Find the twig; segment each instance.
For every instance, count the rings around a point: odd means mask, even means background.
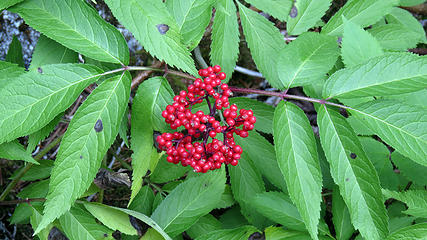
[[[202,67],[206,69],[208,66],[205,60],[204,60],[200,51],[200,48],[197,46],[194,50],[194,54],[197,61]]]
[[[238,66],[236,66],[234,70],[241,73],[251,76],[260,78],[264,78],[262,74],[258,72],[254,71]]]
[[[6,201],[0,201],[0,205],[13,205],[23,203],[38,202],[42,202],[47,200],[44,198],[27,198],[25,199],[14,200]]]
[[[131,89],[134,89],[144,80],[152,73],[153,73],[153,70],[148,70],[140,73],[133,79],[131,85]],[[162,64],[162,62],[160,61],[158,61],[150,66],[153,68],[160,68]]]

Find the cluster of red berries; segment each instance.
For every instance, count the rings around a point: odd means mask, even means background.
[[[164,133],[156,138],[159,148],[167,153],[167,161],[176,164],[181,163],[184,167],[189,165],[197,172],[204,172],[220,168],[223,163],[233,165],[237,165],[242,153],[242,148],[234,142],[234,134],[244,138],[248,136],[248,131],[253,130],[256,118],[253,114],[252,110],[238,109],[235,104],[230,105],[229,101],[229,97],[232,93],[227,84],[220,83],[226,78],[225,73],[221,72],[221,67],[218,65],[199,70],[199,75],[205,79],[198,78],[189,86],[187,91],[182,91],[172,99],[175,101],[162,112],[162,116],[172,129],[176,129],[183,127],[183,131],[171,133]],[[207,103],[210,113],[206,114],[200,110],[194,113],[190,112],[193,106],[204,101]],[[226,125],[222,125],[216,118],[217,111],[223,110]],[[220,133],[223,137],[223,141],[215,139]],[[215,102],[212,107],[211,98],[213,98]],[[241,125],[242,129],[238,129]]]

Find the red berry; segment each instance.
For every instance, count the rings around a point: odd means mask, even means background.
[[[216,74],[217,73],[221,71],[221,67],[219,65],[215,65],[213,68],[213,70]]]
[[[224,80],[226,78],[226,74],[224,72],[220,72],[218,75],[218,77],[220,80]]]
[[[209,135],[211,138],[215,138],[216,134],[216,132],[215,131],[211,131],[210,130]]]

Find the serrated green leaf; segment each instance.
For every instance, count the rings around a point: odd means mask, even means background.
[[[265,239],[272,240],[303,240],[310,239],[310,235],[308,233],[299,231],[289,230],[285,230],[284,228],[280,227],[269,227],[264,231],[265,233]],[[327,237],[319,236],[319,239],[324,240],[329,240],[332,238]]]
[[[421,40],[425,41],[426,37],[426,34],[423,27],[419,21],[409,12],[408,11],[401,8],[396,7],[391,10],[389,14],[385,16],[385,20],[386,19],[388,23],[395,24],[400,24],[404,25],[411,30],[419,34]]]
[[[195,239],[197,240],[245,240],[249,238],[249,236],[258,231],[255,227],[251,226],[243,226],[238,228],[232,229],[226,229],[214,231],[210,232]]]
[[[416,217],[424,218],[427,218],[427,192],[424,190],[410,190],[403,192],[398,192],[392,191],[385,189],[382,190],[383,195],[387,198],[393,198],[400,201],[405,203],[408,207],[409,208],[405,211],[402,212]]]
[[[287,183],[289,195],[296,206],[312,238],[317,240],[317,227],[320,216],[320,208],[322,185],[322,177],[318,157],[316,143],[312,129],[308,120],[305,114],[299,107],[292,103],[288,102],[281,102],[278,106],[275,111],[273,126],[273,133],[276,153],[279,167]]]
[[[427,87],[427,58],[418,56],[410,53],[402,53],[398,54],[388,54],[384,56],[376,57],[362,64],[335,72],[325,83],[323,91],[323,96],[328,98],[332,97],[347,98],[355,98],[367,96],[384,96],[394,94],[398,94],[420,90]]]
[[[28,206],[31,208],[32,214],[30,218],[30,222],[33,229],[36,229],[37,227],[40,223],[42,219],[42,208],[41,206],[39,207],[32,205],[33,206]],[[37,235],[40,239],[45,240],[43,239],[48,239],[50,231],[53,226],[53,224],[49,224],[48,227],[38,233]]]
[[[427,166],[427,109],[403,104],[397,101],[389,100],[378,100],[365,103],[349,110],[350,112],[361,120],[384,141],[388,144],[392,146],[401,153],[417,162],[418,163]]]
[[[273,0],[267,1],[269,0],[247,0],[245,1],[251,4],[257,8],[265,12],[282,21],[286,20],[291,9],[293,1],[291,0]]]
[[[406,216],[402,217],[398,217],[390,218],[389,224],[390,232],[392,232],[392,233],[402,228],[412,225],[414,221],[417,218],[410,216]]]
[[[226,73],[226,77],[225,82],[227,82],[231,77],[238,58],[240,37],[239,39],[239,27],[236,13],[237,10],[233,1],[231,0],[217,0],[215,7],[216,11],[212,27],[211,39],[212,39],[210,55],[210,59],[213,65],[220,65],[224,73]]]
[[[284,192],[287,192],[287,187],[282,173],[280,170],[276,157],[275,151],[273,145],[266,140],[266,139],[256,132],[251,132],[247,138],[235,138],[235,142],[242,147],[243,151],[247,153],[252,161],[256,169],[267,179],[274,185],[279,188]],[[258,115],[256,115],[257,119],[258,121]]]
[[[276,64],[278,53],[286,46],[283,37],[273,23],[269,21],[261,15],[245,7],[245,6],[238,2],[241,22],[246,41],[251,52],[252,57],[258,69],[270,84],[275,88],[281,89],[285,87],[279,80],[277,72],[277,64]],[[268,38],[268,42],[264,40]]]
[[[128,72],[123,72],[123,74],[109,78],[102,83],[90,94],[86,100],[79,108],[71,121],[62,141],[55,163],[50,180],[49,188],[49,192],[45,206],[43,219],[36,232],[40,230],[67,211],[78,197],[83,194],[90,185],[96,174],[101,164],[102,159],[109,148],[117,136],[119,125],[129,100],[131,76]]]
[[[166,156],[164,155],[159,161],[158,165],[156,167],[150,176],[150,180],[154,183],[164,183],[177,179],[181,177],[190,170],[193,168],[189,167],[184,167],[180,164],[176,164],[170,163],[166,160]]]
[[[339,52],[338,45],[335,37],[333,37],[317,33],[312,32],[308,33],[305,33],[300,36],[281,51],[277,63],[277,67],[280,80],[285,87],[286,88],[314,83],[322,79],[333,66],[338,58]]]
[[[78,53],[72,50],[67,48],[53,40],[43,35],[40,35],[33,53],[32,55],[31,62],[29,69],[32,70],[47,64],[66,63],[74,63],[78,62]]]
[[[412,225],[398,230],[387,237],[387,240],[419,240],[426,239],[427,233],[427,223],[420,223],[418,224]]]
[[[84,207],[97,219],[106,226],[112,230],[117,230],[125,234],[130,235],[138,235],[137,230],[132,226],[128,215],[123,212],[109,207],[105,205],[99,204],[84,204]]]
[[[412,48],[416,47],[417,43],[421,41],[421,39],[418,33],[413,31],[409,29],[405,26],[401,24],[385,24],[387,25],[378,26],[369,30],[369,33],[373,35],[384,49],[396,51],[403,51]]]
[[[222,224],[223,229],[231,229],[240,227],[245,225],[249,225],[249,224],[245,217],[241,214],[241,210],[239,205],[237,204],[225,211],[225,213],[221,215],[219,219]]]
[[[143,186],[134,199],[131,204],[130,203],[128,209],[133,210],[142,213],[146,215],[151,215],[152,211],[153,202],[155,197],[153,190],[151,189],[149,185],[144,185],[146,186]]]
[[[7,54],[5,60],[12,63],[18,64],[19,67],[24,67],[24,63],[22,51],[22,46],[16,35],[14,35],[11,43],[9,46]]]
[[[31,163],[35,164],[39,164],[37,161],[32,158],[31,153],[28,153],[25,149],[18,141],[19,140],[12,140],[14,141],[7,142],[0,144],[0,158],[4,158],[10,160],[22,160]]]
[[[159,194],[156,194],[154,199],[152,208],[152,212],[156,211],[155,210],[165,198],[163,195],[164,194],[157,193]]]
[[[0,4],[0,11],[4,9],[14,5],[18,3],[24,1],[22,0],[3,0]]]
[[[234,198],[239,204],[241,209],[241,212],[250,223],[259,228],[264,228],[262,227],[268,226],[268,221],[259,212],[252,208],[250,204],[251,202],[250,198],[259,193],[265,192],[265,188],[263,180],[258,168],[254,166],[253,162],[247,151],[243,151],[239,163],[236,167],[232,167],[228,168],[229,171],[231,187]]]
[[[2,130],[0,133],[0,143],[12,140],[18,137],[33,133],[50,122],[56,116],[70,106],[85,87],[99,78],[99,69],[95,67],[81,64],[56,64],[43,67],[42,73],[36,70],[28,72],[10,80],[6,86],[0,89],[0,127]]]
[[[174,189],[156,209],[152,215],[152,219],[158,223],[161,228],[171,236],[175,236],[189,228],[202,216],[207,214],[213,209],[219,201],[225,186],[225,169],[220,169],[200,176],[191,178],[187,180]]]
[[[152,228],[149,228],[147,231],[139,240],[163,240],[164,238],[163,239],[162,235]]]
[[[47,159],[43,159],[39,161],[38,160],[39,165],[35,165],[31,167],[21,179],[23,181],[33,181],[46,178],[50,176],[51,169],[53,168],[54,162],[53,160]],[[14,172],[10,178],[11,179],[15,179],[17,174],[21,171],[22,167]]]
[[[344,23],[342,18],[343,16],[350,21],[362,27],[363,28],[375,23],[382,17],[390,12],[393,6],[396,6],[400,0],[388,0],[384,1],[370,0],[353,0],[347,2],[328,22],[322,29],[322,33],[326,33],[330,35],[339,35],[343,33]]]
[[[400,0],[400,2],[399,6],[409,7],[412,6],[418,5],[423,3],[424,2],[426,1],[424,0]]]
[[[368,160],[356,135],[350,126],[339,113],[322,105],[318,113],[318,123],[321,142],[326,156],[331,168],[331,174],[335,182],[339,187],[340,192],[349,210],[353,225],[358,229],[363,237],[369,239],[384,239],[388,234],[388,217],[383,202],[378,176],[372,163]]]
[[[344,30],[342,41],[341,56],[342,54],[343,61],[347,67],[351,67],[367,61],[368,60],[374,57],[380,56],[384,53],[379,43],[371,34],[364,30],[356,24],[350,21],[344,20]]]
[[[27,0],[9,9],[9,10],[19,14],[25,21],[29,25],[50,38],[73,50],[91,58],[102,61],[117,63],[125,65],[129,64],[129,50],[126,41],[119,31],[99,16],[97,12],[84,1],[64,0]]]
[[[165,5],[161,0],[145,1],[134,0],[126,1],[107,0],[105,1],[112,11],[115,17],[128,29],[132,32],[135,37],[149,53],[160,60],[164,60],[168,64],[179,68],[195,76],[197,75],[194,62],[190,56],[190,52],[186,48],[181,42],[181,37],[179,33],[179,28],[176,22],[169,13]]]
[[[96,223],[95,218],[83,209],[80,207],[73,207],[59,218],[59,222],[66,236],[71,240],[78,240],[85,239],[89,240],[108,239],[112,239],[112,231],[100,224]],[[110,235],[110,238],[107,236]]]
[[[120,137],[124,142],[129,149],[130,145],[129,140],[128,138],[129,126],[128,120],[129,121],[128,117],[129,115],[129,109],[127,108],[124,114],[119,127],[119,135]]]
[[[351,223],[349,212],[347,207],[339,192],[339,188],[335,185],[332,194],[332,219],[336,233],[336,237],[338,240],[342,240],[349,239],[355,231],[353,226]]]
[[[261,131],[267,133],[272,133],[272,121],[274,114],[274,109],[273,107],[262,102],[257,100],[243,97],[235,97],[229,99],[230,103],[231,104],[235,104],[241,109],[249,109],[253,110],[254,115],[256,116],[257,120],[255,124],[255,128],[257,131]]]
[[[308,29],[312,27],[318,22],[328,9],[331,3],[331,0],[319,0],[315,1],[307,0],[296,0],[295,6],[297,13],[295,17],[291,16],[288,17],[287,26],[287,30],[290,35],[298,35],[302,33],[307,31]]]
[[[209,24],[212,14],[212,6],[215,0],[170,0],[165,2],[168,9],[171,14],[175,19],[178,26],[179,32],[183,39],[183,43],[191,50],[197,46],[201,39],[204,33],[206,28]]]
[[[410,159],[405,157],[396,151],[394,151],[391,155],[391,159],[395,165],[396,165],[400,172],[400,174],[404,175],[405,177],[414,182],[423,185],[427,185],[427,177],[426,173],[427,171],[427,167],[419,164],[415,162]]]
[[[208,215],[202,216],[195,224],[185,231],[192,239],[194,239],[205,234],[207,234],[213,231],[220,230],[223,224],[212,215],[210,214],[206,214]]]
[[[39,142],[46,138],[54,129],[57,124],[59,123],[63,116],[63,112],[57,116],[45,126],[39,130],[33,133],[28,136],[28,142],[27,149],[26,149],[28,153],[32,153]]]
[[[14,80],[18,76],[24,73],[25,72],[25,68],[22,68],[15,64],[3,61],[0,61],[0,91],[3,87],[4,89],[6,85],[7,84]]]
[[[233,206],[235,203],[235,201],[233,197],[230,185],[226,185],[224,191],[221,196],[220,200],[217,205],[216,208],[219,209],[227,208]]]
[[[159,156],[156,149],[153,146],[153,129],[164,131],[168,129],[163,117],[161,115],[162,110],[166,108],[167,104],[172,102],[173,92],[165,78],[161,77],[153,77],[143,82],[139,87],[133,101],[131,125],[131,149],[133,150],[132,159],[133,174],[132,179],[132,192],[130,202],[131,203],[141,187],[142,183],[142,177],[146,175],[147,170],[153,170],[152,166],[153,162],[157,163]]]
[[[90,205],[90,207],[103,208],[108,208],[112,211],[120,211],[132,216],[142,221],[157,231],[163,236],[165,240],[172,240],[163,230],[155,221],[149,217],[141,213],[131,210],[122,208],[114,207],[98,203],[93,203],[85,202],[84,204],[86,208],[86,206]]]

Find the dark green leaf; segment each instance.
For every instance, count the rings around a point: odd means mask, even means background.
[[[12,140],[14,141],[7,142],[0,144],[0,158],[4,158],[10,160],[22,160],[31,163],[36,164],[40,164],[32,158],[31,153],[28,153],[25,149],[18,141],[19,140]]]
[[[417,224],[400,229],[387,237],[387,240],[403,240],[401,239],[409,240],[413,240],[424,239],[427,235],[427,223],[421,223]]]
[[[244,226],[242,227],[233,229],[219,230],[208,233],[197,238],[195,239],[198,240],[245,240],[249,238],[249,236],[258,231],[255,227],[251,226]]]
[[[396,151],[392,153],[391,158],[393,162],[397,167],[402,175],[403,175],[410,180],[416,183],[424,185],[427,185],[427,177],[426,173],[427,171],[427,167],[419,164],[405,157]]]
[[[0,2],[0,11],[4,9],[14,5],[18,3],[24,1],[22,0],[2,0],[2,2]]]
[[[257,120],[255,124],[255,129],[266,133],[272,133],[272,121],[274,114],[274,108],[271,106],[264,103],[263,102],[248,98],[240,97],[236,97],[234,98],[230,98],[230,104],[235,104],[241,109],[249,109],[253,110],[255,116],[256,116]]]
[[[38,162],[39,164],[40,165],[35,165],[31,167],[21,179],[23,181],[34,181],[39,179],[43,179],[49,177],[54,164],[54,161],[49,159],[43,159]],[[9,178],[14,180],[21,169],[21,168],[19,170],[15,171],[13,175]]]
[[[208,215],[203,216],[185,232],[193,239],[216,230],[220,230],[222,226],[221,222],[214,217],[214,216],[210,214],[206,214]]]
[[[398,192],[392,191],[385,189],[382,190],[384,196],[387,198],[393,198],[400,201],[404,202],[408,207],[409,208],[405,211],[402,212],[416,217],[424,218],[427,218],[427,192],[424,190],[409,190],[405,192]]]
[[[29,135],[28,140],[27,151],[28,153],[32,153],[39,142],[46,138],[54,129],[63,117],[63,113],[62,113],[57,116],[45,126],[39,130]]]
[[[25,69],[18,66],[18,65],[11,63],[3,61],[0,61],[0,91],[3,87],[4,89],[6,85],[7,84],[13,81],[16,81],[16,77],[24,73],[25,71]]]
[[[336,236],[338,240],[345,239],[349,239],[355,231],[353,226],[351,223],[351,221],[348,209],[345,203],[340,194],[339,189],[335,184],[332,195],[332,219],[336,233]]]
[[[148,216],[151,215],[152,211],[153,202],[155,197],[153,190],[151,189],[149,185],[144,185],[141,189],[136,196],[128,208],[137,212],[143,213],[143,214]]]
[[[170,163],[166,161],[166,156],[163,156],[159,161],[159,162],[153,172],[150,176],[150,180],[155,183],[163,183],[171,181],[177,179],[181,177],[191,169],[191,167],[184,167],[180,164],[176,164]]]
[[[5,60],[8,62],[14,63],[18,65],[20,67],[24,67],[24,63],[22,51],[22,46],[16,35],[14,35],[11,43],[9,46],[9,47]]]

